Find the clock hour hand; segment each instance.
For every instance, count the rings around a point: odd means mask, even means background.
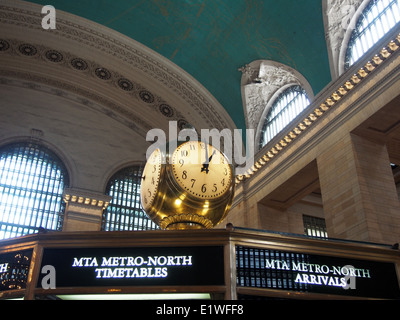
[[[205,171],[207,175],[209,171],[209,163],[210,163],[212,158],[216,151],[214,149],[214,151],[211,156],[207,159],[208,155],[208,153],[206,150],[206,161],[207,162],[203,163],[202,169],[201,167],[201,172]]]

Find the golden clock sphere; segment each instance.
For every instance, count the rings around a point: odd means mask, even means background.
[[[226,217],[231,206],[234,194],[234,185],[233,168],[224,154],[210,144],[199,141],[187,141],[179,145],[171,154],[158,149],[154,150],[148,159],[143,172],[141,186],[141,198],[142,206],[150,219],[163,229],[194,229],[213,228]]]

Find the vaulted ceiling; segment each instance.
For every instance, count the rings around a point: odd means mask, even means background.
[[[44,30],[41,23],[45,14],[41,12],[43,6],[50,3],[46,0],[1,0],[0,8],[0,146],[18,139],[38,139],[61,155],[71,174],[71,186],[103,192],[108,178],[118,169],[134,163],[144,163],[146,151],[151,142],[146,141],[146,133],[153,128],[160,128],[167,132],[172,119],[181,129],[188,123],[198,129],[246,129],[246,122],[241,93],[242,72],[238,70],[256,60],[272,60],[289,66],[303,75],[316,95],[331,81],[331,76],[323,23],[322,0],[295,1],[291,0],[238,1],[224,0],[110,0],[50,1],[56,10],[56,30]]]
[[[241,73],[237,69],[253,61],[260,59],[273,60],[287,65],[299,71],[308,81],[316,95],[331,80],[323,21],[322,0],[297,1],[289,0],[242,0],[238,1],[222,0],[106,0],[99,1],[89,0],[72,1],[53,0],[50,2],[55,8],[101,24],[137,41],[165,57],[187,72],[209,91],[227,111],[238,128],[245,128],[245,123],[240,86]],[[48,0],[33,0],[32,2],[42,5],[48,4]]]

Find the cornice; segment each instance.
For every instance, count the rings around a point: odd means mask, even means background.
[[[324,117],[339,106],[343,98],[349,96],[370,79],[377,71],[382,69],[393,57],[398,55],[400,46],[400,35],[397,30],[396,34],[382,49],[376,49],[376,54],[371,58],[356,65],[350,70],[327,88],[300,116],[304,120],[300,120],[295,126],[289,128],[265,146],[256,157],[255,164],[243,175],[237,176],[236,183],[240,184],[255,177],[257,172],[261,172],[274,160],[282,154],[298,140],[321,122]],[[351,104],[348,108],[348,113],[354,108],[355,104]],[[338,118],[329,122],[331,128]],[[374,87],[378,88],[380,84],[376,83]],[[398,71],[397,67],[391,74]],[[328,130],[325,127],[323,131]]]

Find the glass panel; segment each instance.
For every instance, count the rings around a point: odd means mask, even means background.
[[[399,15],[400,0],[372,0],[362,13],[351,36],[347,50],[345,64],[345,69],[347,69],[357,61],[370,49],[389,31],[400,22],[400,13]]]
[[[62,219],[64,206],[62,202],[62,194],[64,187],[68,187],[68,175],[66,169],[60,159],[52,152],[46,148],[34,143],[19,143],[6,146],[0,150],[0,239],[15,237],[37,232],[41,228],[52,230],[61,230],[62,226]]]
[[[324,219],[306,215],[303,215],[304,230],[304,234],[313,237],[324,238],[328,238],[325,221]]]
[[[155,230],[160,228],[149,219],[141,207],[140,196],[140,186],[143,168],[139,166],[134,166],[123,169],[115,174],[108,183],[105,193],[112,197],[112,199],[107,209],[103,212],[102,229],[104,231],[127,231],[150,230]]]
[[[288,88],[282,93],[278,97],[273,104],[266,118],[261,134],[261,142],[260,140],[261,147],[268,143],[272,139],[281,131],[308,106],[310,102],[306,94],[304,89],[297,85]]]

